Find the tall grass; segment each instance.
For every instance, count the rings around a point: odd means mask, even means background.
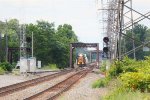
[[[148,94],[144,93],[146,94],[139,92],[141,91],[135,91],[125,90],[121,91],[118,89],[114,91],[113,90],[113,94],[112,92],[111,94],[106,96],[105,98],[104,96],[104,100],[150,100],[150,94],[146,93]]]
[[[5,71],[4,69],[0,67],[0,75],[2,75],[6,72]]]
[[[42,67],[42,69],[47,70],[58,70],[59,69],[56,64],[49,64],[49,65]]]
[[[109,82],[109,79],[107,78],[100,78],[102,79],[97,80],[92,84],[92,88],[98,88],[107,86]]]

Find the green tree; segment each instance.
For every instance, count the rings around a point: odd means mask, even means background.
[[[54,23],[49,23],[45,21],[37,21],[37,25],[35,25],[31,24],[27,25],[27,35],[31,37],[32,31],[34,35],[34,56],[37,57],[38,60],[41,60],[44,65],[50,63],[52,63],[51,50],[51,45],[52,41],[51,43],[54,33],[55,35]]]
[[[149,32],[148,34],[148,28],[147,27],[143,25],[138,24],[136,25],[135,25],[133,29],[134,37],[136,41],[135,42],[135,47],[139,46],[139,44],[140,46],[142,42],[145,42],[149,40],[150,40],[147,36],[150,34]],[[144,56],[148,55],[150,53],[144,52],[143,53],[143,48],[142,48],[136,51],[136,59],[144,59]],[[125,48],[126,46],[126,51],[129,51],[133,49],[132,42],[132,40],[127,37],[125,37],[126,43]],[[128,36],[132,37],[132,30],[127,30],[126,32]],[[129,57],[133,58],[133,54],[130,54]],[[141,42],[139,42],[140,40]]]
[[[0,31],[2,35],[3,33],[5,37],[3,37],[1,44],[1,55],[0,53],[1,57],[1,61],[4,61],[6,57],[5,54],[6,49],[5,51],[6,45],[6,34],[7,32],[8,42],[8,48],[13,47],[19,47],[19,21],[16,19],[12,19],[8,20],[8,22],[4,22],[0,21]],[[16,62],[18,59],[19,54],[19,50],[17,51],[16,51],[12,54],[14,62]]]
[[[77,37],[72,29],[72,26],[67,24],[63,24],[65,25],[59,25],[57,29],[55,38],[57,42],[56,44],[56,48],[53,49],[53,51],[56,53],[53,53],[53,56],[57,56],[55,60],[55,61],[58,65],[60,67],[64,67],[69,66],[70,49],[70,43],[76,42],[78,41]],[[60,50],[59,52],[55,52],[56,51],[58,50],[56,49]],[[74,54],[75,56],[75,51]],[[61,54],[60,52],[61,51]]]
[[[43,65],[54,64],[61,68],[63,67],[67,67],[69,64],[69,59],[70,51],[69,44],[73,42],[77,42],[78,41],[77,37],[74,32],[71,25],[66,24],[62,25],[59,25],[57,29],[55,29],[55,27],[54,23],[50,23],[46,21],[41,20],[34,24],[25,24],[26,26],[26,37],[32,37],[32,32],[34,35],[34,56],[38,59],[36,60],[41,60]],[[0,21],[0,33],[6,34],[7,32],[8,36],[8,47],[19,47],[20,35],[20,25],[18,20],[16,19],[12,19],[7,22],[8,23]],[[17,62],[19,55],[19,51],[17,51],[13,53],[13,61],[16,62]],[[2,43],[1,46],[2,47],[0,50],[4,49],[2,50],[5,52],[6,38],[4,36],[4,38],[1,43]],[[5,59],[5,53],[0,53],[1,59],[0,59],[1,61]],[[31,47],[31,44],[30,45]]]

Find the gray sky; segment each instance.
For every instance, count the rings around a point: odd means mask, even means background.
[[[4,20],[13,18],[17,18],[21,23],[35,23],[37,19],[38,20],[45,20],[51,22],[55,22],[55,25],[58,26],[58,25],[66,23],[72,25],[73,27],[73,29],[77,35],[80,41],[85,42],[93,42],[100,43],[100,49],[102,49],[102,37],[100,29],[100,25],[98,21],[99,17],[98,19],[96,4],[96,0],[0,0],[0,20],[4,21]],[[134,6],[137,10],[142,10],[143,12],[144,13],[148,12],[150,8],[149,6],[150,2],[150,0],[133,0]]]
[[[100,41],[100,32],[98,31],[99,27],[98,23],[97,12],[95,1],[96,0],[0,0],[0,11],[1,13],[0,20],[10,19],[13,18],[17,18],[22,23],[35,23],[36,20],[40,20],[42,19],[51,22],[55,22],[55,25],[65,24],[63,23],[71,24],[73,27],[73,29],[77,35],[80,41],[85,42],[96,42],[96,43]]]

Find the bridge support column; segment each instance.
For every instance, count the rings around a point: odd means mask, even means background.
[[[72,44],[70,44],[70,68],[73,68],[72,60],[73,58],[73,53]]]
[[[97,48],[96,46],[97,52],[97,66],[99,69],[99,43],[97,43]]]

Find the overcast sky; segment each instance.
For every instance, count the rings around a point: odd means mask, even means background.
[[[56,26],[66,23],[72,25],[73,27],[73,29],[77,35],[80,41],[85,42],[100,43],[100,47],[102,44],[102,37],[100,29],[100,24],[98,21],[98,20],[100,16],[98,16],[97,11],[96,0],[0,0],[0,20],[5,21],[3,20],[9,19],[16,18],[22,23],[35,23],[37,19],[38,20],[45,20],[50,22],[54,22]],[[150,0],[133,0],[134,6],[137,10],[143,11],[144,14],[150,10],[149,3],[150,5]],[[102,47],[99,48],[102,49]]]

